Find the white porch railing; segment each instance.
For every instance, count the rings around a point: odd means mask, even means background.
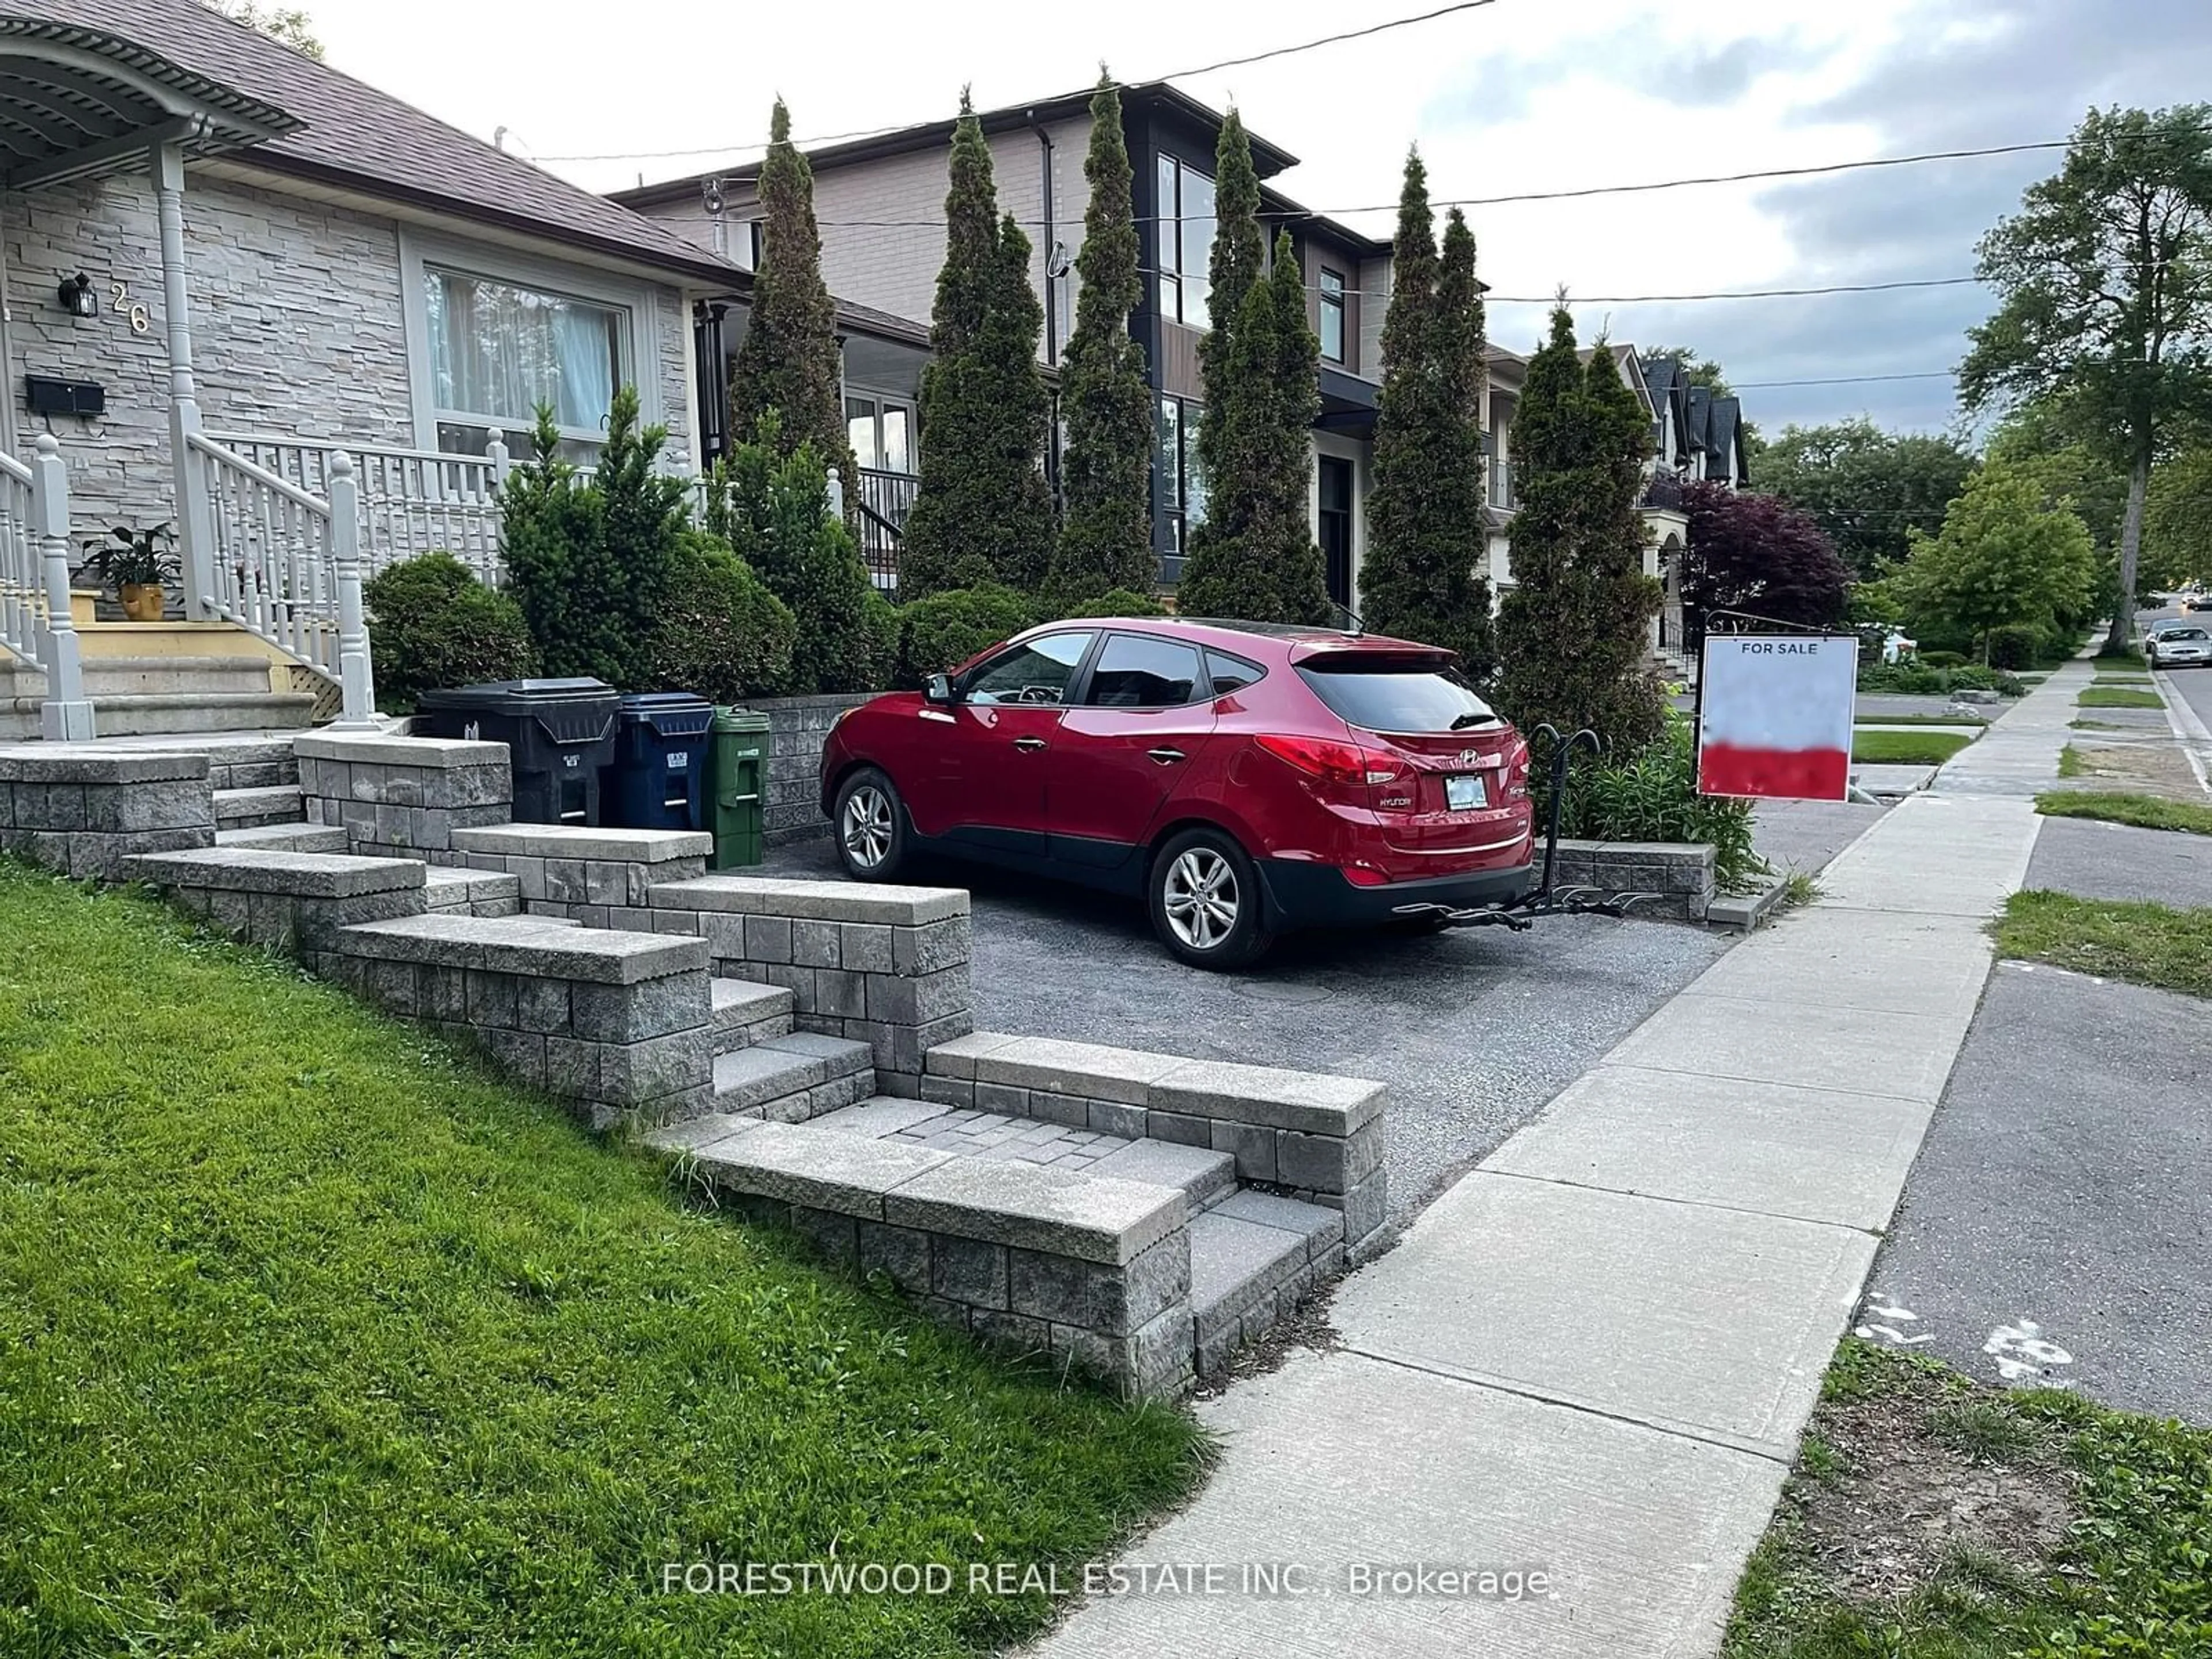
[[[0,645],[42,672],[46,692],[41,704],[41,734],[51,741],[84,741],[95,736],[93,707],[84,696],[79,649],[70,611],[68,548],[69,512],[66,471],[53,435],[39,434],[33,459],[27,465],[0,452]]]
[[[332,459],[342,453],[353,460],[360,503],[361,554],[366,574],[374,576],[390,563],[430,551],[450,551],[486,584],[497,586],[501,571],[498,486],[507,469],[507,453],[495,437],[486,457],[376,446],[339,445],[318,440],[217,434],[210,438],[250,465],[308,495],[329,500]]]
[[[238,624],[341,687],[343,699],[338,728],[374,728],[373,676],[362,604],[361,501],[352,461],[343,449],[325,451],[319,464],[327,498],[286,479],[203,433],[188,434],[186,490],[204,504],[207,544],[203,569],[187,574],[201,583],[200,605],[210,615]]]

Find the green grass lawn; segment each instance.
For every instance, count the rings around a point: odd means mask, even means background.
[[[1855,724],[1860,726],[1956,726],[1984,725],[1988,723],[1972,714],[1886,714],[1863,713],[1855,715]]]
[[[2212,806],[2173,801],[2159,797],[2130,792],[2048,792],[2037,797],[2037,810],[2043,815],[2093,819],[2149,829],[2212,836]]]
[[[1205,1444],[1190,1419],[997,1363],[891,1297],[807,1264],[795,1243],[685,1206],[659,1161],[592,1139],[560,1111],[284,965],[204,938],[149,899],[79,890],[0,860],[0,1651],[33,1655],[884,1656],[969,1656],[1038,1628],[1052,1613],[1043,1597],[663,1595],[664,1563],[1012,1561],[1090,1559],[1195,1483]]]
[[[2080,776],[2086,768],[2079,750],[2072,743],[2063,746],[2057,759],[2057,774],[2061,780]]]
[[[1974,739],[1955,733],[1856,730],[1853,735],[1852,759],[1859,763],[1921,764],[1939,765],[1954,756]]]
[[[1838,1351],[1772,1524],[1739,1583],[1723,1659],[2203,1659],[2212,1653],[2212,1585],[2208,1585],[2206,1544],[2212,1536],[2212,1431],[2101,1408],[2069,1392],[2002,1390],[1978,1384],[1938,1363],[1850,1339]]]
[[[2096,684],[2085,689],[2077,696],[2077,705],[2083,708],[2134,708],[2160,709],[2164,706],[2161,699],[2154,690],[2128,686]]]
[[[2029,890],[2011,895],[2003,915],[1991,926],[1999,957],[2045,962],[2080,972],[2204,997],[2212,997],[2212,908],[2179,908],[2153,902],[2088,900],[2046,890]]]

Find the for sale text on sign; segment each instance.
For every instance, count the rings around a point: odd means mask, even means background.
[[[1717,796],[1841,800],[1846,798],[1849,781],[1858,641],[1855,636],[1729,635],[1707,638],[1704,647],[1698,771],[1698,792]]]

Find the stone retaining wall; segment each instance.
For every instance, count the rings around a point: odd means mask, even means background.
[[[1612,892],[1643,891],[1656,894],[1656,898],[1634,907],[1635,916],[1702,921],[1716,890],[1716,850],[1711,844],[1602,842],[1561,839],[1554,875],[1554,887],[1586,886]]]
[[[331,947],[336,931],[356,924],[420,915],[424,912],[426,866],[419,861],[219,847],[137,855],[125,861],[122,875],[155,885],[178,908],[240,941],[311,961]]]
[[[513,786],[507,748],[504,744],[368,734],[303,733],[294,744],[303,802],[308,823],[344,829],[350,854],[409,857],[442,866],[463,863],[452,837],[465,828],[506,823],[511,816]]]
[[[880,1090],[891,1094],[917,1095],[928,1050],[973,1030],[969,895],[963,890],[757,878],[726,874],[654,885],[650,895],[656,929],[693,933],[707,941],[717,975],[784,987],[793,992],[797,1029],[869,1043]]]
[[[763,699],[744,705],[750,709],[768,714],[771,722],[763,828],[766,844],[772,847],[825,837],[831,827],[821,810],[819,797],[820,757],[829,733],[839,714],[880,693],[859,693]]]
[[[1377,1244],[1387,1211],[1387,1175],[1382,1163],[1384,1086],[1363,1079],[1177,1057],[1058,1040],[979,1032],[938,1045],[927,1053],[921,1097],[957,1106],[1053,1121],[1122,1136],[1203,1146],[1234,1155],[1240,1182],[1343,1212],[1346,1254],[1356,1262]]]
[[[137,854],[213,846],[216,824],[209,759],[204,754],[136,752],[42,743],[0,749],[0,849],[79,880],[118,880],[125,862]]]
[[[648,895],[656,884],[690,880],[704,875],[713,848],[713,836],[702,832],[502,823],[495,826],[453,830],[453,843],[457,860],[468,868],[517,877],[522,908],[529,915],[559,917],[592,927],[656,931]]]
[[[593,1128],[677,1122],[706,1112],[711,1098],[713,1048],[705,945],[695,939],[585,929],[526,917],[495,920],[441,915],[343,928],[333,933],[312,963],[317,972],[388,1010],[483,1048],[517,1080],[569,1101]]]
[[[1181,1190],[1010,1163],[983,1163],[897,1142],[810,1133],[803,1127],[720,1120],[701,1124],[689,1150],[698,1168],[748,1218],[793,1227],[832,1260],[885,1274],[934,1316],[990,1342],[1048,1356],[1109,1380],[1132,1396],[1176,1397],[1189,1388],[1193,1374],[1190,1244],[1184,1196]]]

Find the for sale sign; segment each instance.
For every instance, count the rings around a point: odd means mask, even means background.
[[[1698,792],[1711,796],[1844,800],[1848,790],[1858,644],[1856,636],[1709,635],[1703,650],[1698,767]]]

